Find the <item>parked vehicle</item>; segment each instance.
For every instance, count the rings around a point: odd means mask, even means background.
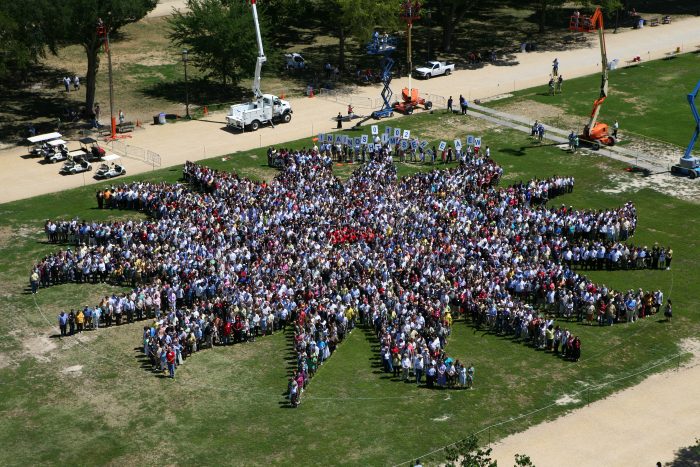
[[[54,163],[66,160],[68,157],[68,151],[65,140],[60,139],[55,139],[57,140],[52,140],[47,143],[49,148],[44,152],[44,158],[45,162],[50,163]]]
[[[268,123],[288,123],[292,117],[292,110],[289,102],[273,95],[265,94],[261,98],[247,103],[234,105],[230,107],[228,115],[226,117],[228,126],[240,130],[256,131],[262,125]]]
[[[126,170],[120,162],[118,162],[120,158],[116,155],[111,154],[104,157],[105,163],[101,164],[95,173],[94,178],[99,179],[109,179],[126,174]]]
[[[308,64],[300,53],[290,53],[288,54],[284,54],[285,60],[285,68],[288,70],[302,70],[307,68]]]
[[[43,157],[50,148],[48,141],[59,139],[63,136],[57,132],[51,132],[53,133],[42,134],[27,138],[27,141],[33,145],[31,149],[29,150],[29,154],[33,156],[39,156]]]
[[[80,157],[89,161],[98,161],[102,159],[106,154],[105,149],[98,145],[96,140],[90,137],[86,137],[79,140],[80,148],[76,150],[69,152],[69,155],[75,157]]]
[[[64,164],[59,173],[65,175],[71,175],[84,172],[91,171],[93,166],[86,160],[80,157],[75,157],[69,156],[69,157]]]
[[[226,117],[227,126],[235,129],[255,131],[263,124],[272,124],[281,122],[288,123],[292,117],[292,110],[289,102],[271,94],[263,94],[260,87],[262,65],[267,61],[264,51],[258,18],[256,2],[252,0],[251,5],[253,15],[258,51],[256,66],[252,88],[254,100],[246,103],[231,106]]]
[[[443,75],[449,75],[453,72],[455,68],[455,64],[450,62],[430,61],[424,66],[416,68],[414,72],[414,76],[418,78],[430,79],[432,77]]]

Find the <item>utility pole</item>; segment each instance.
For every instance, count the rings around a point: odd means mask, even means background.
[[[188,75],[187,71],[188,55],[189,51],[186,48],[182,50],[182,57],[184,65],[185,88],[186,96],[186,118],[189,119],[191,118],[189,110],[189,103],[188,80]]]
[[[421,6],[419,1],[406,0],[402,5],[401,19],[405,21],[407,25],[407,53],[408,75],[409,81],[408,86],[409,96],[411,95],[412,85],[412,26],[414,21],[421,18],[419,14]]]
[[[108,12],[108,23],[104,24],[103,20],[99,17],[97,27],[97,35],[102,38],[104,51],[107,53],[108,63],[108,78],[109,88],[110,110],[110,135],[107,140],[109,141],[121,138],[131,137],[127,135],[117,135],[116,128],[116,119],[114,111],[114,95],[113,78],[111,54],[111,50],[109,38],[109,28],[111,12]]]

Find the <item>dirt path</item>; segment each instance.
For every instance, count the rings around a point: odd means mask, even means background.
[[[233,134],[225,130],[225,112],[213,114],[206,120],[156,126],[147,123],[144,130],[137,131],[127,142],[138,147],[149,149],[161,155],[163,167],[180,164],[187,160],[196,160],[269,145],[305,137],[335,128],[331,118],[340,111],[345,112],[345,104],[318,97],[293,99],[294,117],[291,123],[270,128],[264,128],[255,133]],[[450,76],[414,83],[424,93],[458,97],[460,92],[470,99],[480,98],[546,83],[553,58],[559,58],[561,72],[567,79],[598,71],[600,58],[597,47],[590,48],[560,52],[523,53],[518,55],[519,64],[512,66],[488,65],[478,70],[459,70]],[[26,147],[0,150],[0,203],[98,182],[94,181],[89,174],[63,177],[58,174],[59,166],[39,165],[36,159],[22,159]],[[689,51],[700,45],[700,18],[692,18],[676,22],[671,26],[631,30],[608,36],[609,59],[619,58],[621,62],[639,54],[643,60],[663,57],[679,46]],[[362,104],[376,101],[379,96],[379,87],[360,88],[354,97],[357,113],[369,113],[372,109]],[[127,159],[124,163],[129,174],[145,172],[151,169],[147,164]],[[391,83],[395,93],[407,84],[407,78]],[[171,5],[178,2],[166,2],[160,8]]]
[[[186,0],[159,0],[158,5],[146,16],[151,18],[158,17],[167,16],[171,15],[174,8],[178,10],[185,9]]]
[[[693,341],[696,353],[694,361],[687,367],[650,376],[638,385],[615,394],[605,399],[576,410],[551,422],[544,423],[506,438],[493,446],[493,457],[502,465],[512,465],[516,454],[527,454],[537,467],[558,466],[563,463],[581,466],[652,466],[659,461],[663,463],[673,460],[675,451],[682,447],[694,445],[696,438],[700,437],[700,400],[697,396],[697,389],[700,384],[700,354],[698,350],[698,341]]]

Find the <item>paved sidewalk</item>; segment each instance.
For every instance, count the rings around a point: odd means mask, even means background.
[[[612,159],[644,169],[654,173],[660,173],[669,171],[670,167],[662,161],[650,154],[632,150],[619,146],[608,147],[604,146],[599,151],[594,151],[590,149],[582,149],[585,151]],[[488,108],[474,103],[470,108],[470,115],[479,118],[485,119],[522,132],[529,133],[534,120],[524,117]],[[545,139],[559,143],[568,144],[568,131],[545,124]]]

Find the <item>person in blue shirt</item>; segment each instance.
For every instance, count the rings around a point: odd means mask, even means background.
[[[67,332],[68,314],[67,315],[64,310],[59,314],[58,319],[60,331],[61,336],[67,336]]]

